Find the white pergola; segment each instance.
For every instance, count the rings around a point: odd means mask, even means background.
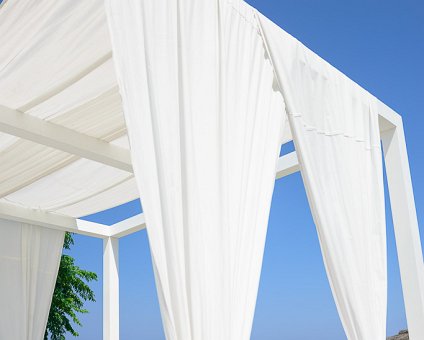
[[[33,59],[29,58],[28,67],[20,69],[17,78],[27,76],[28,83],[18,82],[8,76],[0,80],[0,172],[2,162],[9,154],[1,152],[17,141],[28,141],[30,146],[39,145],[45,150],[55,150],[64,157],[52,162],[49,169],[24,169],[29,175],[14,182],[12,177],[0,184],[0,218],[84,235],[103,239],[103,339],[108,340],[119,340],[119,239],[146,228],[143,214],[137,215],[110,226],[86,221],[75,217],[100,211],[134,199],[136,189],[132,182],[132,166],[129,147],[126,141],[126,133],[118,91],[111,61],[112,55],[104,14],[100,14],[100,22],[93,31],[97,32],[85,40],[84,47],[87,51],[77,65],[69,66],[70,71],[56,82],[42,84],[29,95],[25,96],[30,83],[37,80],[37,68],[43,61],[43,53],[38,53],[37,40],[25,47],[26,51],[35,53]],[[424,266],[404,132],[401,116],[383,103],[378,101],[379,123],[388,183],[408,326],[412,340],[424,339]],[[109,187],[102,185],[69,203],[42,206],[26,203],[22,196],[16,199],[13,194],[32,185],[41,179],[82,158],[104,167],[116,169],[128,177],[119,178]],[[116,119],[117,123],[105,132],[84,131],[80,128],[60,119],[59,111],[69,116],[81,112],[97,119],[94,125],[100,125],[102,119]],[[300,170],[296,152],[280,156],[276,172],[276,179],[285,177]],[[13,36],[20,29],[19,21],[13,26],[16,31],[11,31],[11,24],[7,22],[0,31],[0,49],[0,67],[4,59],[13,64],[7,57],[14,54],[1,39],[7,39],[6,34],[2,34],[3,30]],[[50,68],[45,70],[51,76],[68,65],[75,56],[59,55],[53,53]],[[74,97],[87,88],[96,88],[97,93],[88,98],[77,98],[75,103],[59,110],[54,109],[63,96]],[[75,9],[72,15],[85,15],[86,22],[95,21],[90,15],[98,12],[86,10],[87,3]],[[285,144],[292,140],[291,133],[287,128],[281,143]],[[61,40],[50,31],[53,49]],[[86,202],[93,205],[89,210],[81,210],[80,205]],[[106,203],[100,206],[93,203],[98,198],[104,198]],[[64,25],[80,34],[71,21]],[[98,85],[94,86],[89,78],[94,75]],[[35,27],[34,32],[41,32],[43,28],[41,22],[39,27]],[[16,92],[5,90],[14,83]],[[25,22],[30,12],[18,19]],[[103,113],[111,106],[116,108],[107,114]],[[20,164],[13,166],[13,171],[18,172]],[[22,38],[22,45],[26,43],[29,36]],[[95,51],[89,48],[97,43]],[[11,150],[10,156],[19,155]],[[112,81],[105,75],[112,75]],[[16,43],[21,43],[18,36]],[[102,87],[103,78],[106,84]],[[21,90],[22,94],[15,94]]]
[[[379,119],[393,219],[408,325],[412,334],[424,334],[424,267],[419,232],[402,120],[399,115],[380,101],[379,106]],[[119,339],[119,238],[129,235],[145,228],[144,214],[137,215],[110,226],[91,222],[72,217],[41,210],[18,207],[12,204],[0,203],[0,218],[37,225],[103,239],[104,248],[103,253],[103,336],[105,340]],[[0,106],[0,131],[9,134],[69,153],[79,157],[85,158],[130,172],[132,168],[129,151],[58,125],[35,118],[18,111]],[[276,179],[285,177],[300,170],[295,151],[280,157],[276,171]]]

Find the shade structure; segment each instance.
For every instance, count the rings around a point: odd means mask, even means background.
[[[0,103],[1,107],[0,128],[5,134],[0,135],[0,204],[4,207],[13,207],[76,217],[103,210],[138,197],[138,190],[133,176],[122,106],[115,75],[103,1],[94,1],[87,3],[69,1],[59,3],[47,1],[35,1],[6,2],[0,10],[0,42],[3,47],[0,51]],[[241,19],[251,21],[255,11],[241,1],[221,1],[219,5],[230,6]],[[323,60],[311,53],[316,71],[324,68],[326,74],[314,73],[330,80],[340,77],[339,71],[327,67]],[[373,96],[361,89],[352,81],[345,79],[344,83],[347,93],[354,93],[366,101],[375,100]],[[277,73],[279,69],[273,57],[272,46],[265,46]],[[281,137],[281,142],[291,140],[291,132],[287,128]],[[287,97],[288,86],[283,86],[280,78],[279,90]],[[297,47],[306,54],[310,53],[302,44]],[[286,104],[289,110],[296,105],[289,100]],[[257,26],[258,34],[263,34]],[[264,39],[264,44],[272,45]]]
[[[64,133],[56,127],[69,129],[83,137],[92,137],[89,141],[100,141],[119,148],[122,153],[129,157],[129,147],[121,101],[115,74],[104,4],[102,0],[93,0],[88,3],[67,1],[59,2],[46,0],[40,1],[23,0],[3,2],[0,13],[1,24],[0,29],[0,100],[1,117],[0,124],[0,203],[4,203],[77,217],[104,210],[139,197],[132,172],[111,166],[81,156],[80,150],[74,152],[63,146],[66,140],[54,144],[46,142],[42,135],[50,128],[56,136]],[[40,126],[29,137],[24,124],[29,124],[29,130],[33,130],[31,123],[21,120],[28,117],[53,124]],[[285,142],[292,140],[290,130],[286,128],[280,141]],[[246,4],[238,3],[239,10],[246,11]],[[353,81],[348,81],[347,86],[358,87]],[[86,143],[87,149],[92,146]]]
[[[103,0],[95,0],[88,3],[66,1],[58,3],[54,1],[25,1],[5,1],[0,12],[1,23],[0,76],[0,105],[1,109],[0,134],[0,202],[77,217],[100,211],[138,198],[138,191],[131,171],[115,168],[64,150],[63,145],[58,149],[37,136],[25,139],[14,136],[16,132],[14,124],[24,128],[20,113],[55,125],[49,126],[55,135],[63,135],[62,131],[56,132],[57,125],[87,137],[92,137],[91,143],[98,141],[121,148],[116,152],[126,155],[130,164],[129,147],[119,91],[114,70],[110,41]],[[45,134],[46,127],[42,126],[35,133]],[[287,129],[283,138],[290,141],[290,133]],[[19,131],[18,136],[27,136],[24,131]],[[90,143],[84,142],[87,148],[91,147]]]
[[[13,1],[4,3],[0,12],[1,21],[0,80],[0,105],[40,120],[54,124],[107,143],[128,150],[125,122],[122,113],[121,101],[115,77],[103,2],[95,0],[86,3],[66,1],[60,3],[53,1]],[[138,194],[131,172],[121,170],[31,141],[1,133],[0,138],[0,192],[1,202],[78,217],[106,209],[137,198]]]

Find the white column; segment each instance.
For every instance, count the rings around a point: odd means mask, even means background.
[[[383,145],[388,183],[396,241],[405,307],[410,339],[415,340],[419,340],[424,339],[424,265],[417,218],[416,213],[405,139],[402,121],[394,128],[386,131],[381,134]]]
[[[119,340],[119,253],[119,239],[117,238],[109,237],[103,240],[103,250],[103,340]]]

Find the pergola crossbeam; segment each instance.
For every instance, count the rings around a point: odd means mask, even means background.
[[[136,232],[145,228],[146,224],[145,223],[145,219],[143,214],[138,214],[115,224],[110,227],[111,231],[111,232],[110,236],[116,238],[120,238]]]
[[[129,150],[116,146],[96,138],[75,131],[54,123],[37,118],[25,113],[2,106],[0,106],[0,131],[12,135],[71,154],[123,170],[128,172],[132,172],[132,164]]]
[[[32,224],[48,228],[71,232],[98,238],[107,238],[110,233],[110,229],[108,226],[88,221],[78,219],[68,216],[42,210],[21,207],[8,203],[0,202],[0,218],[28,224]]]
[[[294,151],[290,153],[282,156],[278,159],[276,173],[276,179],[279,179],[294,173],[298,171],[300,171],[300,166],[298,160],[297,155],[295,151]]]

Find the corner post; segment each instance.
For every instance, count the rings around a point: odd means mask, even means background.
[[[395,127],[381,133],[391,205],[394,228],[402,285],[405,307],[410,339],[417,340],[424,339],[424,265],[420,238],[409,165],[402,120],[399,120]]]
[[[103,240],[103,340],[119,340],[119,238],[109,237]]]

